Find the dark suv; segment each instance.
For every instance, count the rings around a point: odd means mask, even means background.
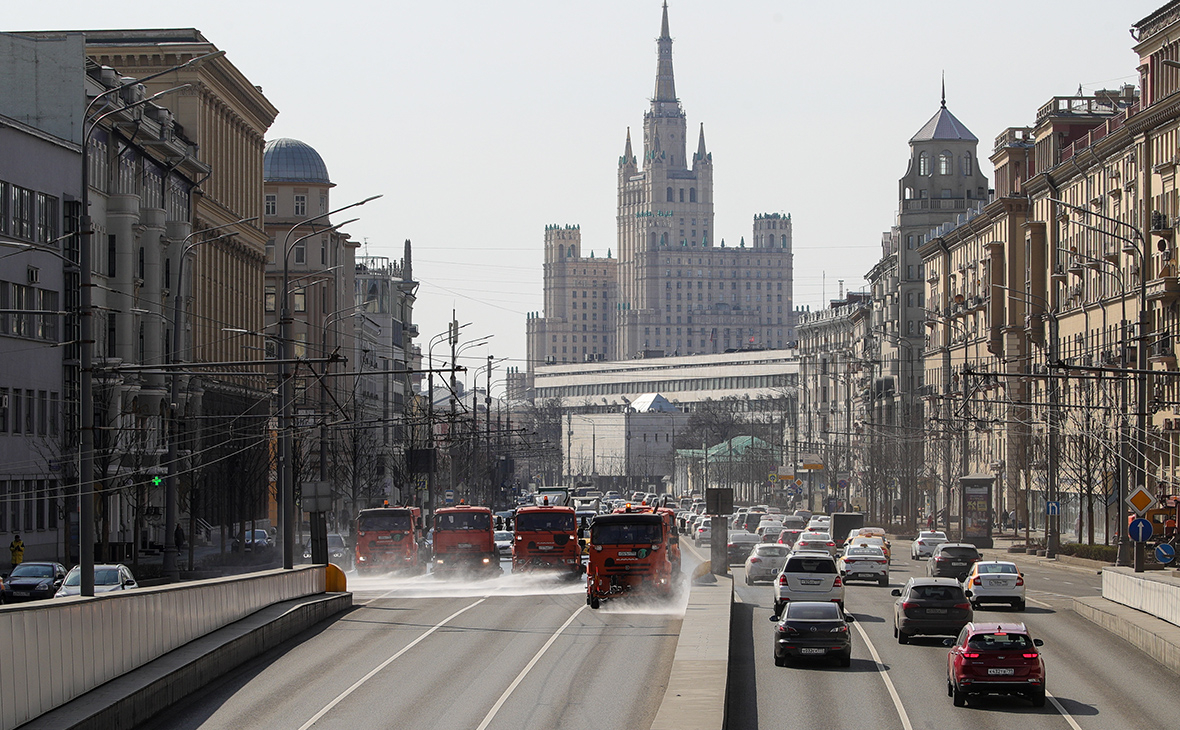
[[[897,597],[894,614],[894,635],[900,644],[908,643],[909,638],[915,635],[957,635],[973,617],[969,595],[956,580],[945,578],[926,578],[916,577],[910,579],[903,588],[892,590],[892,595]]]
[[[928,561],[928,576],[933,577],[948,577],[958,579],[971,571],[972,566],[982,558],[978,550],[974,545],[964,543],[944,543],[936,547]]]

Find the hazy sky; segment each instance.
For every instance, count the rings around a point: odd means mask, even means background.
[[[541,310],[542,233],[546,224],[580,224],[584,250],[615,250],[616,169],[628,126],[641,144],[642,119],[654,87],[661,0],[510,0],[274,2],[207,0],[188,4],[122,0],[116,3],[6,3],[0,30],[26,30],[196,26],[281,110],[268,138],[295,137],[317,148],[328,166],[336,206],[382,192],[347,230],[374,255],[401,256],[403,239],[413,239],[415,275],[422,282],[416,312],[423,344],[446,327],[453,306],[471,338],[494,333],[490,353],[524,367],[526,312]],[[1049,97],[1137,82],[1129,26],[1165,4],[1165,0],[994,0],[990,2],[758,0],[671,0],[669,6],[676,84],[691,131],[703,123],[715,170],[715,234],[733,245],[749,234],[755,213],[790,212],[794,222],[796,306],[820,307],[843,286],[859,290],[897,211],[897,181],[906,171],[909,138],[936,112],[944,70],[948,108],[980,139],[979,158],[989,157],[994,138],[1009,126],[1029,126]]]

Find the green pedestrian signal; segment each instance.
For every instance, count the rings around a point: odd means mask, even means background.
[[[158,476],[156,476],[152,478],[152,482],[153,486],[157,486],[157,487],[161,485],[163,480]]]

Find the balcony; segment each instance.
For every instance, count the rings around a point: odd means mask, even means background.
[[[1147,282],[1146,291],[1148,300],[1155,301],[1159,301],[1165,305],[1180,299],[1180,277],[1174,276],[1159,277]]]

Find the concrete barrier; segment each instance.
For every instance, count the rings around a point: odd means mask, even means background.
[[[180,646],[277,602],[325,592],[324,566],[306,566],[289,571],[279,570],[113,593],[87,598],[57,599],[50,603],[19,604],[0,607],[0,719],[0,730],[10,730],[110,680],[143,665]]]
[[[733,585],[732,576],[716,576],[716,583],[692,585],[667,688],[650,730],[724,730],[726,719]]]
[[[1102,573],[1102,598],[1139,610],[1180,627],[1180,578],[1164,573],[1136,573],[1129,567],[1106,567]]]
[[[1099,597],[1087,597],[1073,599],[1073,609],[1076,613],[1113,634],[1125,640],[1174,672],[1180,673],[1180,627],[1137,610]]]

